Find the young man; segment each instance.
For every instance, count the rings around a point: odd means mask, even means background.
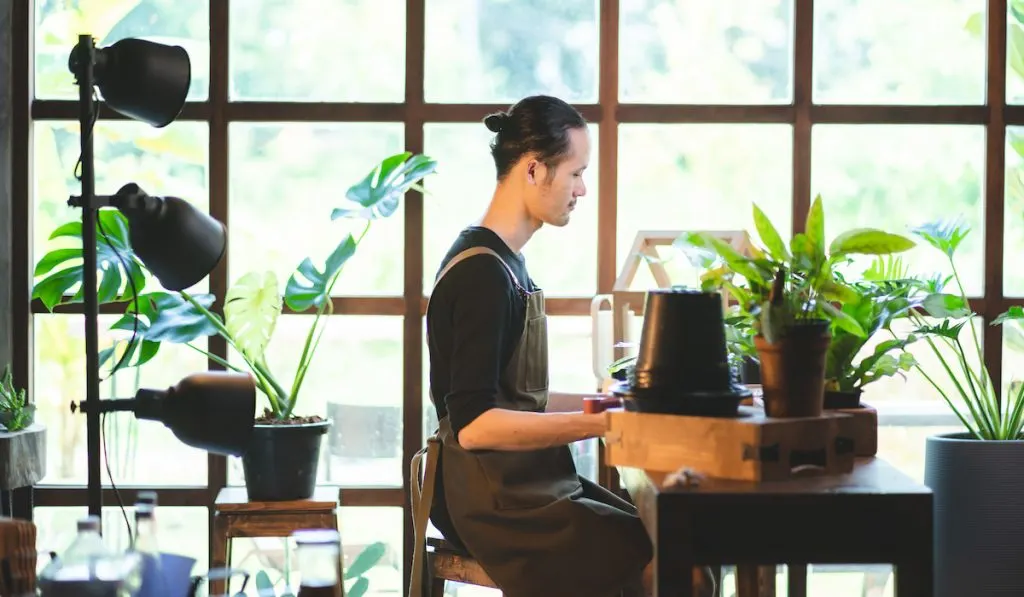
[[[484,122],[495,135],[491,148],[497,172],[497,186],[482,221],[461,231],[439,268],[427,311],[431,397],[439,419],[440,454],[430,518],[447,539],[464,546],[508,597],[611,597],[640,590],[640,580],[653,555],[650,540],[633,506],[578,474],[567,444],[603,435],[604,415],[545,412],[548,395],[548,345],[543,293],[531,280],[520,250],[543,225],[567,226],[578,200],[587,194],[583,176],[590,158],[590,142],[585,121],[573,107],[554,97],[534,96],[523,99],[506,112],[489,115]],[[424,494],[430,493],[431,479],[424,479]]]

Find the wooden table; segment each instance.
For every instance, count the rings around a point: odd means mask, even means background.
[[[932,597],[932,496],[930,491],[879,458],[860,458],[851,474],[811,477],[787,481],[757,483],[704,478],[691,485],[674,484],[678,477],[626,467],[618,468],[621,484],[635,503],[655,545],[655,597],[691,597],[693,565],[738,566],[739,597],[757,594],[750,588],[749,571],[759,566],[787,564],[805,573],[790,577],[790,597],[802,597],[806,592],[806,564],[846,563],[850,564],[889,563],[895,567],[897,597]],[[769,583],[762,583],[761,595],[774,595],[774,572]]]

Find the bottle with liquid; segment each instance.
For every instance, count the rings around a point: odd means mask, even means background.
[[[133,594],[148,597],[163,597],[166,586],[162,574],[160,555],[158,545],[154,506],[144,503],[137,503],[135,507],[135,532],[132,550],[132,554],[136,562],[137,578],[133,585]]]
[[[40,574],[39,583],[42,596],[51,597],[120,597],[123,593],[126,570],[124,559],[110,550],[100,535],[100,519],[95,516],[89,516],[78,521],[76,537],[63,553],[49,563]]]
[[[301,582],[297,597],[342,597],[342,587],[340,535],[336,530],[324,529],[298,530],[293,533],[297,546],[297,565],[301,578]]]

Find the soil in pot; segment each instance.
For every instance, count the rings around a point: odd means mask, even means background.
[[[282,501],[306,499],[312,496],[316,483],[322,440],[332,423],[318,416],[308,417],[298,417],[284,421],[274,420],[265,416],[258,419],[254,428],[251,443],[242,460],[247,491],[250,501]]]
[[[824,409],[854,409],[860,407],[860,401],[862,393],[862,389],[849,390],[851,391],[831,390],[826,390],[824,394]]]
[[[763,336],[756,336],[754,340],[759,356],[761,381],[766,416],[784,418],[821,416],[824,406],[825,360],[831,337],[828,320],[806,320],[790,327],[782,337],[770,344]]]

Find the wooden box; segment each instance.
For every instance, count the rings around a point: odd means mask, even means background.
[[[624,466],[663,472],[687,470],[710,477],[749,481],[772,481],[789,479],[797,475],[842,474],[852,471],[856,452],[849,422],[852,415],[828,411],[820,417],[781,419],[768,418],[758,407],[741,406],[739,418],[703,417],[641,413],[616,410],[608,412],[608,430],[604,438],[606,462],[609,466]]]
[[[852,437],[854,442],[854,456],[859,457],[872,457],[876,455],[878,443],[878,425],[877,410],[862,403],[860,408],[827,410],[826,412],[847,414],[850,418],[842,420],[843,435]]]

